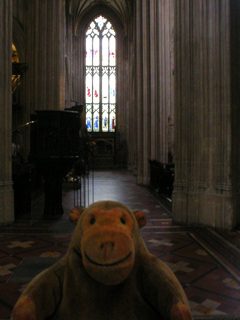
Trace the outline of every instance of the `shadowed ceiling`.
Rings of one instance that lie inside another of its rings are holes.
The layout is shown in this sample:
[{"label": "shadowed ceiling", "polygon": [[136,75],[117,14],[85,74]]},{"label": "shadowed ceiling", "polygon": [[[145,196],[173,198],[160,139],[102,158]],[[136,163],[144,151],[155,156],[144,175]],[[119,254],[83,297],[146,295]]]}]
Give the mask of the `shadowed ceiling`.
[{"label": "shadowed ceiling", "polygon": [[94,8],[94,6],[104,5],[108,7],[116,13],[119,17],[124,27],[124,28],[126,32],[127,22],[129,17],[132,13],[132,0],[69,0],[69,9],[70,13],[76,18],[77,25],[78,24],[82,17],[89,9]]}]

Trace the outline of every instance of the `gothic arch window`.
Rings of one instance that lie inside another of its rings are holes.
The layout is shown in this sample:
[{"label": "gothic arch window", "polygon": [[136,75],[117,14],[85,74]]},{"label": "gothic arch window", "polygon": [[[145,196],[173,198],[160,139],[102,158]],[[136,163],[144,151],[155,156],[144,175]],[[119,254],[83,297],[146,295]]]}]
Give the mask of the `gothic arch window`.
[{"label": "gothic arch window", "polygon": [[86,114],[86,123],[88,132],[115,132],[116,122],[116,33],[110,21],[100,15],[89,24],[86,33],[86,56],[85,65],[86,69],[85,88]]}]

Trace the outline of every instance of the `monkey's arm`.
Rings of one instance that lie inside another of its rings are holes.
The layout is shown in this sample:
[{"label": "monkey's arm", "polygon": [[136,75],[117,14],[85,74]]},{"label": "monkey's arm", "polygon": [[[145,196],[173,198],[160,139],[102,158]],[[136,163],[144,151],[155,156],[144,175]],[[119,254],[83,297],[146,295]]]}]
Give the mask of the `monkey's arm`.
[{"label": "monkey's arm", "polygon": [[60,302],[62,293],[62,285],[63,277],[65,266],[65,257],[58,262],[58,263],[42,272],[36,277],[32,280],[22,294],[14,307],[11,318],[11,320],[43,320],[47,318],[53,314]]},{"label": "monkey's arm", "polygon": [[172,271],[162,261],[151,255],[149,256],[150,262],[151,263],[145,264],[142,275],[142,281],[145,298],[149,303],[164,319],[177,320],[192,320],[192,317],[188,303],[188,301],[184,291],[181,285]]}]

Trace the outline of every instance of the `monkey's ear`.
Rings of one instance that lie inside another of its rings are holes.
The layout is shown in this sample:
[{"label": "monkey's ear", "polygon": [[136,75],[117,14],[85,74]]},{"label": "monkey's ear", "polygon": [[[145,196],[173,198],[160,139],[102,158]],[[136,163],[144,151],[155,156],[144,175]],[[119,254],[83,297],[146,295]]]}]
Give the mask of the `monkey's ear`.
[{"label": "monkey's ear", "polygon": [[135,216],[135,217],[137,220],[139,228],[141,228],[145,226],[147,221],[147,219],[145,213],[144,213],[141,211],[137,210],[133,210],[133,212]]},{"label": "monkey's ear", "polygon": [[77,206],[75,207],[70,211],[69,218],[74,224],[78,224],[77,223],[82,213],[85,209],[86,208],[82,207]]}]

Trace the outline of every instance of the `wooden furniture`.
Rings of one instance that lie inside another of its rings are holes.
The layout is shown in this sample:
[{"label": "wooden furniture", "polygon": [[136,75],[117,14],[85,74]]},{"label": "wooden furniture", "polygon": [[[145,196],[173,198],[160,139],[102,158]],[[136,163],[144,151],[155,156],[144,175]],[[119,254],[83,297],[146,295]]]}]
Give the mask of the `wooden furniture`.
[{"label": "wooden furniture", "polygon": [[67,110],[63,111],[52,111],[54,110],[43,111],[37,110],[35,115],[31,115],[31,120],[36,122],[31,126],[30,143],[30,152],[29,161],[35,164],[44,178],[45,196],[44,218],[51,218],[63,214],[62,199],[62,179],[71,169],[73,165],[79,158],[79,139],[80,122],[79,113],[76,111],[71,111]]},{"label": "wooden furniture", "polygon": [[174,175],[174,164],[170,163],[171,164],[166,164],[159,162],[155,160],[149,160],[149,162],[151,170],[150,183],[151,185],[158,193],[163,194],[169,198],[171,198],[173,189]]},{"label": "wooden furniture", "polygon": [[116,163],[116,133],[114,132],[101,132],[97,133],[90,133],[91,139],[95,146],[95,151],[92,159],[94,168],[106,168],[113,167]]}]

